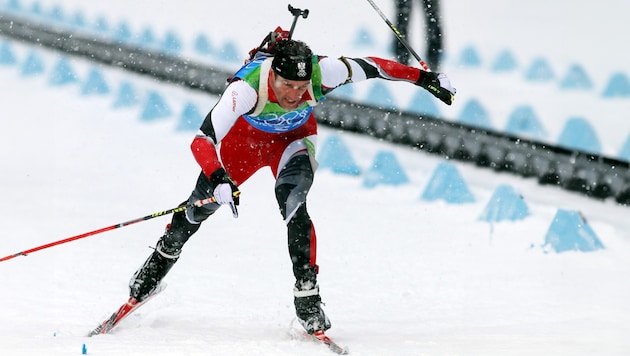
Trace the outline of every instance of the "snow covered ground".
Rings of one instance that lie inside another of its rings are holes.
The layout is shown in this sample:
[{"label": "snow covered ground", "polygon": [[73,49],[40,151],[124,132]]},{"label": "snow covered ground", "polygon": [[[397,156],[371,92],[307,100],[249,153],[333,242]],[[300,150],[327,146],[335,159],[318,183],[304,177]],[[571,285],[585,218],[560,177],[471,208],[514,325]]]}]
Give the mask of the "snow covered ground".
[{"label": "snow covered ground", "polygon": [[[400,187],[363,188],[361,177],[335,175],[325,170],[318,172],[308,208],[317,228],[321,291],[334,327],[328,333],[358,355],[630,355],[630,249],[628,208],[539,185],[534,181],[455,163],[476,198],[476,203],[457,205],[419,200],[440,158],[367,138],[322,128],[320,142],[332,134],[341,134],[361,168],[368,169],[377,151],[394,151],[412,182]],[[80,355],[84,344],[89,355],[328,355],[327,349],[289,337],[289,326],[293,317],[292,279],[283,226],[273,195],[273,182],[268,171],[262,171],[243,185],[239,219],[233,219],[227,210],[218,212],[188,243],[179,262],[167,277],[168,289],[127,320],[112,334],[90,338],[83,336],[127,299],[127,282],[137,267],[145,260],[169,219],[158,218],[0,263],[0,349],[2,355]],[[138,108],[112,109],[112,95],[81,96],[78,86],[51,87],[46,76],[24,78],[14,66],[0,66],[0,86],[2,90],[0,145],[0,174],[1,218],[0,257],[46,243],[171,208],[187,197],[199,171],[188,149],[192,133],[175,131],[176,118],[141,123]],[[533,1],[499,8],[489,0],[470,3],[444,1],[449,45],[454,48],[473,40],[488,52],[514,41],[525,56],[539,51],[564,64],[578,58],[604,75],[629,65],[598,42],[598,36],[615,39],[617,22],[626,11],[609,11],[614,7],[629,7],[620,1],[609,1],[607,19],[598,20],[598,9],[571,7],[575,17],[565,15],[571,1]],[[265,2],[251,2],[252,14],[245,7],[230,11],[247,16],[243,24],[232,23],[225,4],[109,1],[91,4],[89,12],[123,16],[139,26],[148,24],[193,33],[200,28],[232,35],[247,51],[271,28],[290,21],[283,2],[276,8]],[[298,33],[324,53],[347,52],[331,43],[340,23],[347,23],[346,44],[360,21],[368,21],[385,42],[389,32],[368,4],[355,0],[341,11],[329,11],[333,4],[293,1],[293,6],[312,9],[308,20],[299,22]],[[595,252],[546,253],[541,244],[558,208],[581,211],[606,248]],[[469,93],[496,97],[499,88],[510,85],[501,100],[488,101],[500,107],[514,95],[528,95],[534,89],[513,76],[501,77],[446,64],[463,98]],[[522,221],[490,224],[478,220],[496,186],[510,184],[522,194],[532,214]],[[114,70],[102,68],[110,84],[129,79],[141,89],[158,88],[175,108],[190,100],[210,108],[216,99]],[[584,107],[603,119],[623,126],[625,101],[577,100],[562,96],[576,110]],[[542,110],[570,110],[557,101],[557,89],[546,86],[535,97]],[[611,125],[601,136],[622,142],[628,131]],[[587,32],[576,20],[589,10],[598,28]],[[84,61],[72,60],[81,77],[91,65]],[[42,51],[49,68],[59,55]],[[64,8],[85,6],[78,0],[63,0]],[[493,28],[492,21],[503,26],[512,15],[514,28]],[[29,48],[13,43],[20,59]],[[47,6],[60,2],[41,1]]]}]

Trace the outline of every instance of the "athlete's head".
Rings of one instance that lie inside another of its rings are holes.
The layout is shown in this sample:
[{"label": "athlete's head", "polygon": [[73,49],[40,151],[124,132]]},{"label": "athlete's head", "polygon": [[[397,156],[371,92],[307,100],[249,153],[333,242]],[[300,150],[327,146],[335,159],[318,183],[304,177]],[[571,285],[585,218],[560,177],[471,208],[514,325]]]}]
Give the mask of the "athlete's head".
[{"label": "athlete's head", "polygon": [[275,73],[288,80],[301,81],[310,80],[312,72],[312,51],[304,42],[292,40],[281,40],[275,47],[275,51],[274,58],[272,62],[272,68]]}]

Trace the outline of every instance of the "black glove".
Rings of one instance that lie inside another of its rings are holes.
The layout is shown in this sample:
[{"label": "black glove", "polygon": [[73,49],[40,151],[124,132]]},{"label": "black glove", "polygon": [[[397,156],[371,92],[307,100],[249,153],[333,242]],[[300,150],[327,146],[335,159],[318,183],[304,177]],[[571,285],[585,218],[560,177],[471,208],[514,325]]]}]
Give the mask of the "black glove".
[{"label": "black glove", "polygon": [[239,200],[240,192],[235,184],[223,168],[219,168],[210,175],[210,181],[213,188],[213,195],[215,202],[222,205],[226,204],[230,206],[234,218],[238,218],[238,212],[236,206],[239,205]]},{"label": "black glove", "polygon": [[420,78],[418,80],[415,84],[425,89],[434,96],[446,104],[451,105],[454,100],[454,96],[456,93],[456,89],[451,85],[450,81],[446,75],[442,73],[428,72],[421,70]]}]

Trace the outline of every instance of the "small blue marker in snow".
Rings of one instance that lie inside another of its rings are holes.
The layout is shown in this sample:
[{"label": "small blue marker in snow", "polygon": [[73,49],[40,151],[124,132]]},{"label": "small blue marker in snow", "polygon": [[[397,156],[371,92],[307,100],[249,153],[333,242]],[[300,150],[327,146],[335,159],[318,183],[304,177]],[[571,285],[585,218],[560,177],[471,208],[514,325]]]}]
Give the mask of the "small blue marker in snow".
[{"label": "small blue marker in snow", "polygon": [[87,354],[87,349],[86,344],[83,344],[82,347],[82,354],[85,355]]}]

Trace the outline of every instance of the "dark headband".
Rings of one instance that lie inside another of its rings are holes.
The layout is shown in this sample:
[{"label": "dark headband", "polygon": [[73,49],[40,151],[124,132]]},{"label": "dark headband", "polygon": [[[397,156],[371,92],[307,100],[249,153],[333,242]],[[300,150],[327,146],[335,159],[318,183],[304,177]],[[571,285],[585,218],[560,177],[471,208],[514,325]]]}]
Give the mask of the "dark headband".
[{"label": "dark headband", "polygon": [[312,69],[312,56],[296,55],[289,55],[281,53],[277,53],[272,62],[272,69],[282,77],[289,80],[304,81],[311,79]]}]

